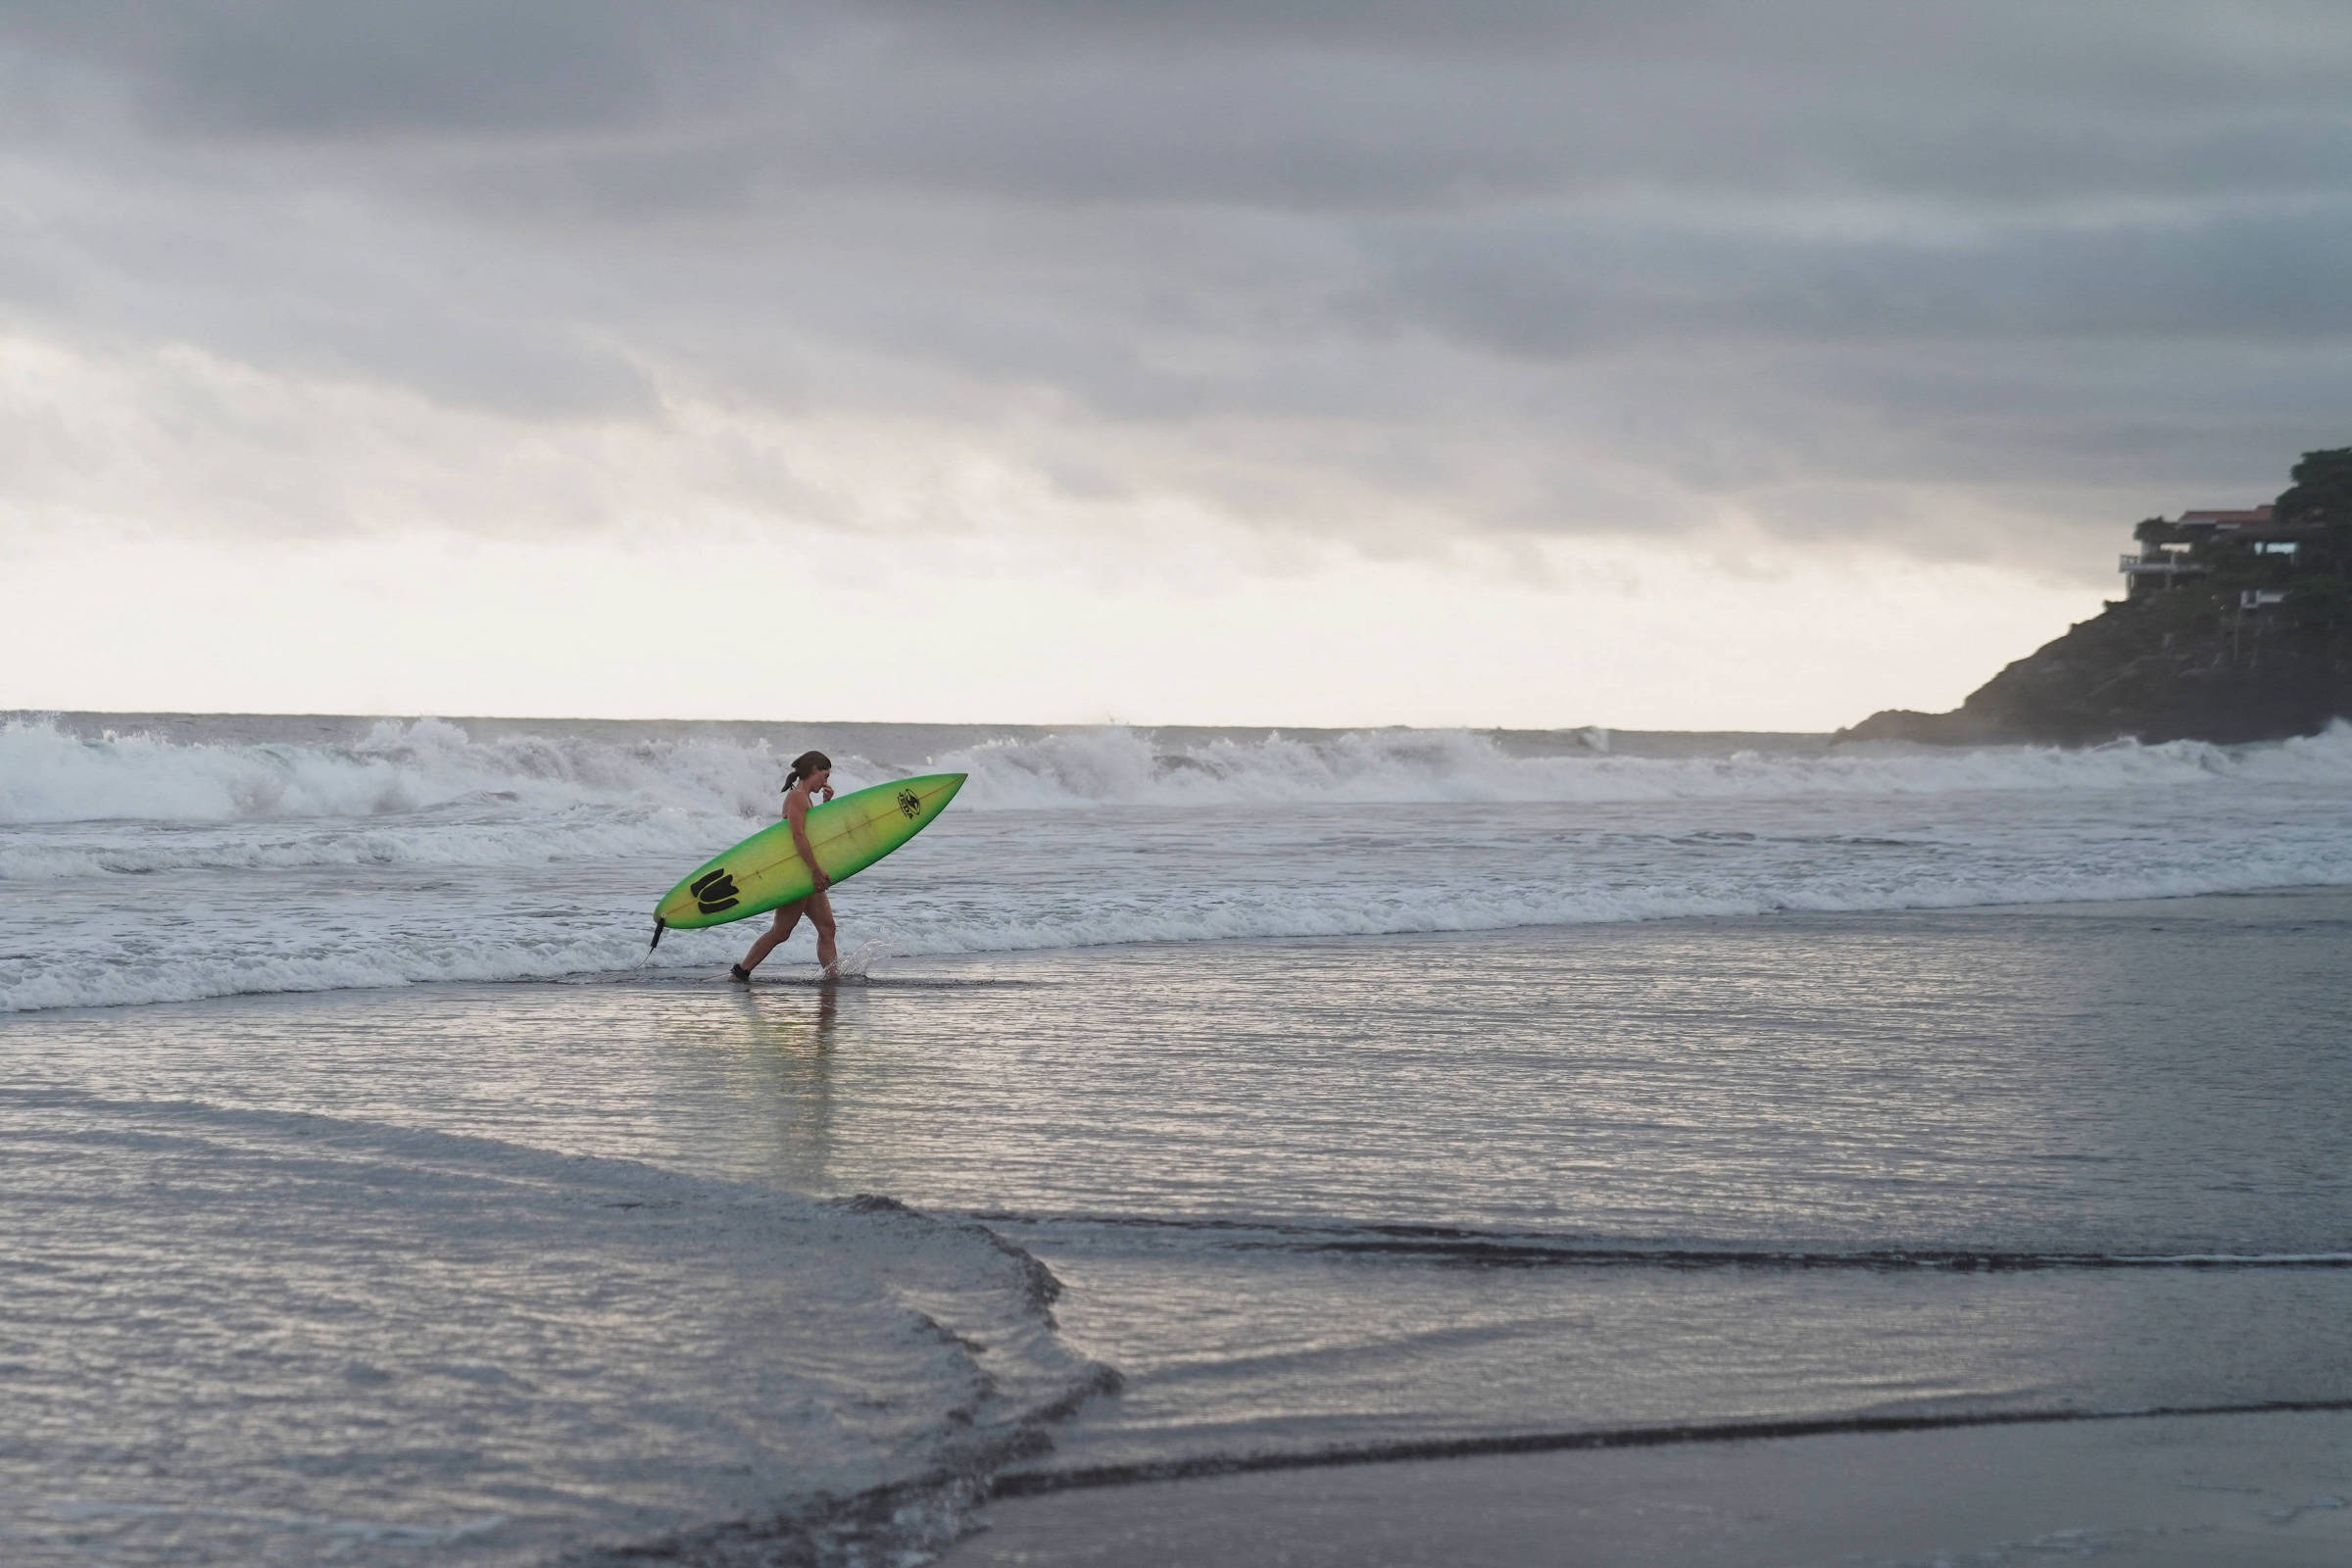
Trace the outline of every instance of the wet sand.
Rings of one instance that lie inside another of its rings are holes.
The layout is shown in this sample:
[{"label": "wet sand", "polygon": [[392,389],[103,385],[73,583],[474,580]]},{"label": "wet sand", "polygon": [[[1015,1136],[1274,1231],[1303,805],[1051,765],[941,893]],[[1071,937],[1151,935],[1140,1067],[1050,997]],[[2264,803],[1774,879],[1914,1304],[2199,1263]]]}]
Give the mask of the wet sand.
[{"label": "wet sand", "polygon": [[2205,1568],[2218,1564],[2336,1566],[2352,1561],[2352,1412],[2146,1418],[1815,1437],[1295,1469],[1075,1490],[999,1500],[985,1511],[986,1528],[946,1554],[940,1568],[1150,1568],[1211,1564],[1227,1568],[1529,1568],[1559,1563],[1642,1568],[1785,1568],[1809,1563],[1984,1565],[2087,1559],[2141,1568]]}]

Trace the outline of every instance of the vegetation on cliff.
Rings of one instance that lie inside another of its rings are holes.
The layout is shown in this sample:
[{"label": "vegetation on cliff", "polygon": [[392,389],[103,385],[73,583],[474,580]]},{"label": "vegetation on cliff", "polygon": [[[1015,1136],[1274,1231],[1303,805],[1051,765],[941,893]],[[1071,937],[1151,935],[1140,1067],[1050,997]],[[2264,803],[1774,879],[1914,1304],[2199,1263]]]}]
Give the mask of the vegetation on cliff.
[{"label": "vegetation on cliff", "polygon": [[2143,551],[2131,595],[2001,671],[1949,713],[1885,710],[1838,734],[1844,740],[1897,739],[1951,744],[2020,743],[2093,744],[2128,736],[2150,742],[2190,738],[2223,743],[2283,738],[2317,731],[2337,717],[2352,718],[2352,448],[2308,452],[2291,471],[2292,482],[2259,522],[2150,518],[2133,531]]}]

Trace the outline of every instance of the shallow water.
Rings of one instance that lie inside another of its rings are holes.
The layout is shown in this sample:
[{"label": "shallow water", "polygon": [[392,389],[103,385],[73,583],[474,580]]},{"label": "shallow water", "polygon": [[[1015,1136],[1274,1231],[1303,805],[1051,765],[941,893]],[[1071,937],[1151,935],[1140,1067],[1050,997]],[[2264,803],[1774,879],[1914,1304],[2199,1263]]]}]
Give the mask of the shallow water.
[{"label": "shallow water", "polygon": [[[270,1389],[336,1455],[305,1469],[235,1422],[178,1492],[154,1487],[130,1431],[95,1458],[72,1381],[51,1385],[84,1436],[11,1470],[16,1496],[144,1509],[230,1495],[248,1512],[364,1522],[388,1560],[433,1530],[435,1561],[493,1560],[547,1541],[661,1536],[756,1510],[747,1503],[926,1472],[973,1368],[877,1309],[963,1280],[966,1340],[1017,1330],[1033,1407],[1107,1361],[1126,1382],[1052,1427],[1052,1451],[988,1461],[1056,1470],[1631,1425],[1865,1413],[2170,1406],[2352,1397],[2347,1013],[2336,976],[2352,896],[2314,893],[2053,909],[1695,921],[1458,937],[1151,947],[905,963],[840,988],[655,976],[31,1014],[10,1025],[17,1156],[46,1170],[61,1118],[121,1186],[182,1160],[202,1193],[284,1183],[285,1139],[364,1152],[369,1174],[268,1204],[282,1255],[190,1196],[82,1208],[114,1279],[178,1276],[176,1327],[130,1289],[138,1316],[94,1348],[73,1312],[31,1328],[32,1360],[94,1356],[143,1392],[120,1410],[136,1427],[193,1397],[141,1369],[254,1329],[199,1305],[218,1266],[298,1297],[369,1251],[397,1270],[445,1253],[458,1215],[526,1261],[514,1280],[442,1263],[411,1328],[369,1326],[409,1286],[360,1287],[357,1318],[276,1320],[317,1373]],[[974,1219],[1042,1259],[1068,1287],[1048,1341],[995,1253],[925,1250],[805,1198],[886,1192],[949,1222]],[[559,1360],[623,1409],[600,1457],[577,1440],[578,1402],[544,1392],[541,1290],[583,1269],[600,1277],[612,1317],[576,1323]],[[426,1405],[462,1362],[466,1442],[371,1437],[390,1396],[344,1366],[382,1368]],[[687,1233],[735,1214],[699,1245],[648,1241],[598,1193],[654,1181],[675,1172]],[[717,1422],[761,1459],[710,1484],[667,1431]],[[17,1236],[56,1236],[58,1199],[17,1180]],[[829,1216],[843,1232],[795,1254],[744,1239]],[[147,1516],[112,1544],[244,1540]],[[638,1318],[667,1270],[679,1285],[653,1348]],[[206,1373],[223,1396],[256,1371],[229,1358]],[[905,1424],[889,1442],[843,1435],[871,1420]]]},{"label": "shallow water", "polygon": [[[963,736],[978,798],[837,899],[859,976],[812,984],[804,935],[748,993],[719,978],[748,931],[677,933],[641,965],[641,908],[770,782],[743,735],[353,736],[320,719],[300,736],[188,728],[137,742],[20,726],[0,846],[0,1288],[7,1296],[0,1541],[7,1561],[523,1563],[603,1545],[755,1561],[814,1539],[831,1561],[946,1540],[979,1478],[1719,1421],[2352,1399],[2352,1008],[2341,984],[2352,893],[2317,888],[2122,903],[1970,903],[2352,878],[2352,737],[2265,749],[1861,756],[1660,742],[1644,757],[1573,736],[1162,739]],[[73,789],[97,806],[172,798],[143,817],[73,816]],[[836,1501],[898,1486],[851,1538]]]}]

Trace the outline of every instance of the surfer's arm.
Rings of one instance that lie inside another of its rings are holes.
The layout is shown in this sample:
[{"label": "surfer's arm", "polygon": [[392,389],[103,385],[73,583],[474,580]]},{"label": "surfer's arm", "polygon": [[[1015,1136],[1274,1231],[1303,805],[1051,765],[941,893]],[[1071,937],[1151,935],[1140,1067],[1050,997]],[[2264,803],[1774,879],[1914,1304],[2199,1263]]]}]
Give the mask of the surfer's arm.
[{"label": "surfer's arm", "polygon": [[806,832],[806,817],[808,807],[802,799],[787,797],[786,812],[794,847],[810,871],[813,891],[821,893],[829,887],[830,879],[819,864]]}]

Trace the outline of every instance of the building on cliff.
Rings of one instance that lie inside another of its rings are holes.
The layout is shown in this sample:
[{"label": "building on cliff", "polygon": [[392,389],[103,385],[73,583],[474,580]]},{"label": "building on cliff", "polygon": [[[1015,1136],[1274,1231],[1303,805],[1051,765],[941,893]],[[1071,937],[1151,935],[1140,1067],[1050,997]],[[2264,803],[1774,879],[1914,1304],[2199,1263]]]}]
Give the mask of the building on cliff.
[{"label": "building on cliff", "polygon": [[2120,557],[2119,566],[2126,579],[2128,602],[2178,587],[2184,579],[2210,576],[2219,569],[2242,576],[2247,568],[2269,569],[2279,585],[2245,587],[2239,596],[2242,609],[2284,602],[2287,579],[2299,570],[2337,573],[2346,564],[2335,560],[2336,531],[2323,521],[2278,521],[2273,505],[2249,509],[2185,511],[2176,519],[2153,518],[2138,525],[2133,534],[2141,549]]}]

